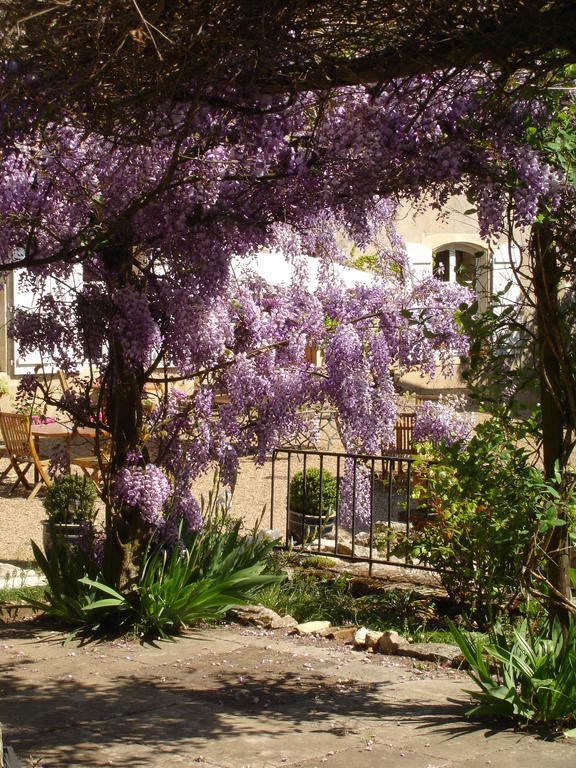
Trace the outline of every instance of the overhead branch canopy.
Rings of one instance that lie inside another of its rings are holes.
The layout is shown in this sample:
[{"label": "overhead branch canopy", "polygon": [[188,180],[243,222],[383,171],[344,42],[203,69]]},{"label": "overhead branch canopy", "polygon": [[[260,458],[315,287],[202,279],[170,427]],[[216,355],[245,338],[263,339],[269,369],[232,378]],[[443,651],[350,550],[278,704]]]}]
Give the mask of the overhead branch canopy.
[{"label": "overhead branch canopy", "polygon": [[39,89],[48,104],[71,105],[97,117],[102,124],[139,115],[170,99],[187,100],[201,88],[203,97],[226,84],[234,98],[240,93],[278,94],[362,84],[376,87],[393,79],[447,69],[462,70],[492,64],[508,79],[519,71],[537,74],[576,61],[576,4],[570,0],[498,0],[488,3],[472,0],[333,0],[311,3],[306,0],[225,0],[193,3],[185,0],[0,0],[0,16],[7,75],[0,94],[5,100],[15,88]]}]

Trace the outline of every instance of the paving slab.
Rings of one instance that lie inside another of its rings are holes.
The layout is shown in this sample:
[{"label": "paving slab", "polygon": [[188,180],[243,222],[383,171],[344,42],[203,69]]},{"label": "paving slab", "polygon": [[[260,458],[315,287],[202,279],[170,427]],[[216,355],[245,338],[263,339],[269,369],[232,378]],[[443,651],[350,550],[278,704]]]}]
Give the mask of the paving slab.
[{"label": "paving slab", "polygon": [[356,768],[479,768],[484,765],[493,768],[576,768],[576,745],[565,740],[547,741],[502,724],[471,722],[464,716],[470,701],[462,689],[471,685],[463,672],[401,658],[364,653],[325,638],[289,637],[285,631],[254,631],[231,626],[191,631],[177,641],[143,645],[133,640],[81,643],[32,623],[0,626],[0,718],[6,743],[14,747],[22,762],[38,768],[116,766],[151,768],[170,765],[206,765],[215,768]]}]

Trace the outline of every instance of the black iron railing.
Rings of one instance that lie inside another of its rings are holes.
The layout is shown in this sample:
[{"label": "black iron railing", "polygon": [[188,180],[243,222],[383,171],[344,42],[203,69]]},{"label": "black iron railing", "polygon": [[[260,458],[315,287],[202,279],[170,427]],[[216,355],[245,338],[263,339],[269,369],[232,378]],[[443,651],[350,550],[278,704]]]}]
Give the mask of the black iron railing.
[{"label": "black iron railing", "polygon": [[[369,562],[370,572],[374,563],[389,564],[432,570],[420,562],[412,555],[412,543],[419,529],[430,516],[426,503],[412,498],[414,483],[424,484],[426,480],[414,472],[416,457],[410,454],[363,455],[333,452],[285,448],[274,451],[272,458],[270,524],[272,530],[284,521],[284,542],[293,548],[348,560]],[[326,469],[335,476],[337,490],[334,508],[326,512],[323,503],[324,483],[320,481],[319,496],[311,509],[299,515],[291,511],[290,496],[291,482],[296,472],[302,472],[302,494],[306,508],[308,468],[317,466],[321,479]]]}]

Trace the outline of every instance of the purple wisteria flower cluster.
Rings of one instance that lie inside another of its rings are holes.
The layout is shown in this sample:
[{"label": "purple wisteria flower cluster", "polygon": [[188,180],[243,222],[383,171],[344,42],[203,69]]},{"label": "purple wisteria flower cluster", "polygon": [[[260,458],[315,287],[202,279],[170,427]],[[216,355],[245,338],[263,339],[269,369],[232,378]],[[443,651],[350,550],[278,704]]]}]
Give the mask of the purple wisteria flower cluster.
[{"label": "purple wisteria flower cluster", "polygon": [[115,293],[115,301],[116,305],[112,325],[113,331],[123,348],[127,359],[134,365],[147,365],[154,349],[160,348],[162,341],[160,331],[151,313],[150,304],[146,295],[131,287],[123,287]]},{"label": "purple wisteria flower cluster", "polygon": [[[113,492],[117,503],[132,508],[136,508],[144,521],[153,527],[155,536],[160,538],[170,546],[174,546],[178,544],[181,531],[199,531],[202,527],[202,518],[200,505],[190,492],[190,470],[187,462],[181,462],[182,471],[177,474],[166,472],[163,468],[151,463],[142,466],[136,463],[121,469],[115,476]],[[129,458],[134,462],[142,458],[134,455]]]},{"label": "purple wisteria flower cluster", "polygon": [[53,481],[58,479],[69,472],[70,460],[68,446],[63,443],[57,443],[53,448],[50,454],[50,458],[48,468],[48,474]]},{"label": "purple wisteria flower cluster", "polygon": [[351,530],[354,525],[369,525],[371,517],[371,503],[372,495],[370,470],[366,465],[360,462],[354,463],[354,459],[346,458],[344,470],[341,478],[339,490],[339,523],[346,529]]},{"label": "purple wisteria flower cluster", "polygon": [[172,488],[168,478],[161,468],[153,464],[148,464],[144,467],[136,466],[123,467],[116,475],[114,482],[114,494],[118,502],[137,509],[144,520],[153,525],[157,525],[162,521],[164,506],[171,496]]},{"label": "purple wisteria flower cluster", "polygon": [[418,407],[413,436],[415,442],[430,442],[435,446],[442,442],[449,446],[466,443],[471,439],[474,422],[472,415],[461,410],[462,404],[457,398],[449,397],[436,401],[427,401]]}]

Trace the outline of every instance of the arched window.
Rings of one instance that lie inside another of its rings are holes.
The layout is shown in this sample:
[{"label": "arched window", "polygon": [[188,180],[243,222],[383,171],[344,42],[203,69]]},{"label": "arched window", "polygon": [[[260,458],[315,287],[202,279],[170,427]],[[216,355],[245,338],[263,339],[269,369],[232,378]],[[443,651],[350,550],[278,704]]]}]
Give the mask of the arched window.
[{"label": "arched window", "polygon": [[433,269],[435,276],[446,282],[456,282],[473,288],[475,283],[479,266],[478,262],[480,254],[474,254],[467,251],[456,249],[443,249],[435,252],[433,256]]},{"label": "arched window", "polygon": [[455,282],[468,287],[472,290],[481,309],[485,308],[489,300],[491,288],[490,261],[485,250],[476,249],[472,244],[450,244],[439,248],[433,252],[433,260],[432,267],[434,275],[444,282],[454,283]]}]

